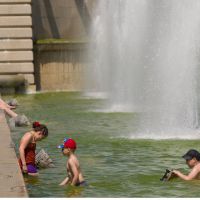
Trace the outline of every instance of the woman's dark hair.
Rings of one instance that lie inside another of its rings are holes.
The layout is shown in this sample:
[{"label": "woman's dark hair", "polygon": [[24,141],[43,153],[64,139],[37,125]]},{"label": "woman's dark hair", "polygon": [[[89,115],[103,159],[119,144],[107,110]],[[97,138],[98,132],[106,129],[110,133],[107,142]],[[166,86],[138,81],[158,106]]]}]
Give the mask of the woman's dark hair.
[{"label": "woman's dark hair", "polygon": [[37,122],[33,122],[32,126],[34,131],[37,131],[35,132],[40,131],[41,131],[44,136],[47,137],[48,135],[48,129],[45,125],[41,124],[40,123],[36,121]]}]

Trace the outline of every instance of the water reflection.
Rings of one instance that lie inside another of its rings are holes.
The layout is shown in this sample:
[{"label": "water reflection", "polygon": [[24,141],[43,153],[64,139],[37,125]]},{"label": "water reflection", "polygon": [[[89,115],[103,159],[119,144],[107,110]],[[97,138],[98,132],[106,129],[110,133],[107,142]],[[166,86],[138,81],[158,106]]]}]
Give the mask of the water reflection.
[{"label": "water reflection", "polygon": [[[55,197],[59,198],[64,197],[108,197],[155,197],[199,197],[199,182],[186,182],[179,180],[174,180],[170,182],[161,183],[160,178],[166,168],[171,168],[183,170],[187,173],[189,170],[181,156],[186,151],[191,148],[199,149],[199,140],[139,140],[119,137],[119,134],[129,133],[127,122],[131,115],[124,113],[117,113],[113,114],[107,113],[97,113],[87,111],[99,107],[101,103],[95,100],[79,99],[72,94],[66,93],[55,93],[55,95],[47,94],[40,94],[24,96],[18,98],[19,102],[23,102],[23,107],[17,108],[19,113],[23,113],[34,120],[46,120],[50,131],[49,137],[39,143],[37,147],[39,149],[43,148],[50,156],[54,162],[56,168],[50,168],[39,171],[39,177],[24,177],[30,197]],[[89,187],[80,188],[68,186],[64,187],[58,186],[66,174],[66,159],[56,147],[66,135],[76,140],[78,145],[76,153],[80,161],[84,177],[90,185]],[[19,127],[12,134],[16,146],[27,128]],[[110,126],[104,126],[105,122]]]},{"label": "water reflection", "polygon": [[84,189],[83,187],[68,186],[65,187],[67,187],[64,191],[65,196],[68,197],[82,197],[82,193]]}]

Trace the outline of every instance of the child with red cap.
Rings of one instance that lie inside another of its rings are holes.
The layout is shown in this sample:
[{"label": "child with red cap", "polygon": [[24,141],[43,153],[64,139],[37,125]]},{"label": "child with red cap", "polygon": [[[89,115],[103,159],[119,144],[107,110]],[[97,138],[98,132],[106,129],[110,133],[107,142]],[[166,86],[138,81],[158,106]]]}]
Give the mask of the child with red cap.
[{"label": "child with red cap", "polygon": [[83,186],[87,185],[86,182],[85,182],[81,171],[79,162],[75,154],[74,153],[76,149],[77,148],[76,143],[73,139],[69,138],[70,139],[65,138],[63,144],[58,146],[58,148],[61,148],[62,150],[63,155],[68,156],[68,159],[66,164],[67,172],[68,176],[58,185],[65,185],[70,184],[73,186]]}]

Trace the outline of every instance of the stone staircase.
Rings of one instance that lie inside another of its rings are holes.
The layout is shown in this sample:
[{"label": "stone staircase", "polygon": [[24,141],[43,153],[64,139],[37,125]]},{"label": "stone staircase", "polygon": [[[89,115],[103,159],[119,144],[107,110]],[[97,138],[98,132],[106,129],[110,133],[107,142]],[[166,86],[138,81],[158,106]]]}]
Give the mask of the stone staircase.
[{"label": "stone staircase", "polygon": [[0,0],[0,88],[3,87],[3,83],[7,81],[8,82],[12,82],[12,79],[16,79],[16,75],[20,75],[24,77],[28,86],[28,92],[35,91],[34,70],[33,61],[33,57],[32,26],[32,17],[31,0]]}]

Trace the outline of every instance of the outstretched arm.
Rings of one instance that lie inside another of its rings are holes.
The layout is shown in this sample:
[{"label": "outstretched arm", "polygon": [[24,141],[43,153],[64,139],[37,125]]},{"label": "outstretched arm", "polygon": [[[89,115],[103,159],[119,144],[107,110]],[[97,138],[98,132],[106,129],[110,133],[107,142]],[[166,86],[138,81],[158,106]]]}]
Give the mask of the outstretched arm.
[{"label": "outstretched arm", "polygon": [[10,109],[14,109],[15,107],[16,106],[11,106],[4,101],[0,98],[0,105]]},{"label": "outstretched arm", "polygon": [[19,148],[19,152],[22,163],[22,168],[24,173],[27,173],[27,169],[25,157],[25,149],[30,142],[31,142],[32,138],[31,134],[29,133],[27,133],[22,137]]},{"label": "outstretched arm", "polygon": [[15,117],[18,115],[14,112],[4,104],[0,103],[0,109],[4,110],[6,113],[7,114],[11,117]]},{"label": "outstretched arm", "polygon": [[68,184],[70,179],[69,178],[68,176],[58,185],[62,186]]},{"label": "outstretched arm", "polygon": [[177,170],[173,170],[173,173],[177,175],[179,177],[184,180],[192,180],[196,178],[199,172],[198,168],[194,167],[191,172],[187,175],[185,175],[179,171]]},{"label": "outstretched arm", "polygon": [[75,184],[78,183],[79,177],[79,172],[77,167],[75,163],[73,162],[69,162],[69,164],[73,174],[71,185],[73,186],[77,185]]}]

